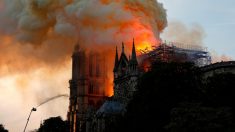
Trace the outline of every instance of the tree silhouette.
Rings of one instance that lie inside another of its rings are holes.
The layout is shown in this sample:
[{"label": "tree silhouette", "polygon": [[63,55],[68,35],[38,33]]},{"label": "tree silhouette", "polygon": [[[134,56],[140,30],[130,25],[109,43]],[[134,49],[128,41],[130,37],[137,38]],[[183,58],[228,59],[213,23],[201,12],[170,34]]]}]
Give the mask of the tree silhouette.
[{"label": "tree silhouette", "polygon": [[62,117],[52,117],[46,120],[45,119],[42,125],[41,123],[40,129],[39,127],[38,132],[69,132],[69,126],[67,121],[64,121],[60,118]]},{"label": "tree silhouette", "polygon": [[7,131],[1,123],[0,125],[0,132],[8,132],[8,129]]}]

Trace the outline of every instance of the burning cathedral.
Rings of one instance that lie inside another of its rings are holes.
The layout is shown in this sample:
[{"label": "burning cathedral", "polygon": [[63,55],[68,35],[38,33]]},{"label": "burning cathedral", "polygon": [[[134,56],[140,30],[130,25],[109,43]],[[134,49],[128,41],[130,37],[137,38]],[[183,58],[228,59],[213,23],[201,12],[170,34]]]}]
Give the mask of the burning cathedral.
[{"label": "burning cathedral", "polygon": [[106,54],[91,51],[87,51],[76,45],[72,58],[72,78],[69,82],[70,86],[70,99],[69,108],[67,116],[70,126],[70,132],[104,132],[107,125],[117,117],[124,114],[126,111],[126,107],[136,91],[137,92],[138,80],[142,73],[149,71],[151,63],[158,61],[164,61],[169,62],[173,61],[178,62],[191,62],[200,67],[211,64],[211,58],[209,53],[205,48],[190,46],[180,46],[176,43],[162,43],[154,49],[148,52],[144,51],[137,58],[135,44],[134,40],[133,40],[131,56],[129,57],[126,56],[124,44],[122,42],[122,48],[120,56],[118,55],[118,51],[116,47],[116,53],[114,61],[113,76],[114,77],[113,84],[114,95],[111,97],[106,96],[105,91],[108,85],[107,68]]},{"label": "burning cathedral", "polygon": [[125,53],[125,48],[123,43],[122,46],[122,51],[120,57],[118,55],[118,51],[116,48],[116,52],[113,71],[114,75],[114,88],[114,93],[113,97],[107,97],[105,94],[105,89],[107,86],[107,65],[105,55],[96,52],[90,51],[89,52],[84,50],[77,45],[72,56],[72,78],[69,82],[70,86],[70,99],[68,115],[67,115],[70,126],[70,132],[80,132],[84,131],[89,132],[102,132],[105,128],[105,120],[104,116],[110,115],[121,114],[125,111],[125,106],[126,106],[136,90],[139,75],[138,64],[136,53],[134,40],[133,39],[132,55],[128,58]]}]

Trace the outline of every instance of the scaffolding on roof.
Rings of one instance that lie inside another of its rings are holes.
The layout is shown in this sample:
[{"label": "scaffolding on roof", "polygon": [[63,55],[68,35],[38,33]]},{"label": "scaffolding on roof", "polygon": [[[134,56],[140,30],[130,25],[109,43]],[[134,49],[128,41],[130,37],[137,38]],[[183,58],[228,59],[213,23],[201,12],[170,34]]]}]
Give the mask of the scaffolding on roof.
[{"label": "scaffolding on roof", "polygon": [[191,45],[179,43],[171,42],[161,42],[159,46],[155,47],[153,47],[153,50],[149,50],[147,49],[139,51],[141,52],[140,59],[142,60],[146,59],[150,59],[151,61],[155,61],[159,60],[165,62],[190,62],[194,63],[198,66],[203,66],[211,64],[211,57],[206,47],[199,46],[195,45]]}]

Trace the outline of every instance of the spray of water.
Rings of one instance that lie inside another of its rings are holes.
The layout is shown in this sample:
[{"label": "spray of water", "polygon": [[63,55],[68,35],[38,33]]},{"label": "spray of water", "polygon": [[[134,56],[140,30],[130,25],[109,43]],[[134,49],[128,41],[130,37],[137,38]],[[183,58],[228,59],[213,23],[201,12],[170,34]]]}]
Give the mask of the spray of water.
[{"label": "spray of water", "polygon": [[47,99],[41,103],[35,108],[33,107],[31,110],[28,118],[23,132],[25,132],[29,121],[31,115],[33,111],[37,111],[37,108],[42,105],[48,103],[48,102],[61,97],[70,97],[66,94],[60,94],[62,95],[58,95]]},{"label": "spray of water", "polygon": [[66,94],[60,94],[62,95],[58,95],[47,99],[39,104],[36,108],[37,108],[42,105],[43,105],[55,99],[62,97],[70,97]]}]

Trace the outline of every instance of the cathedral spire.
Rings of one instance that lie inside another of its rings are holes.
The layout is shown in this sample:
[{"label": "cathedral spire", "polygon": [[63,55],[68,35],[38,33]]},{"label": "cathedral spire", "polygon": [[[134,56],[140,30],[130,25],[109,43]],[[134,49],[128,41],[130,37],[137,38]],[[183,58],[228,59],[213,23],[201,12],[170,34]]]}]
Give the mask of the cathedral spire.
[{"label": "cathedral spire", "polygon": [[116,62],[118,62],[118,50],[116,45],[116,51],[115,62],[117,64]]},{"label": "cathedral spire", "polygon": [[131,58],[129,64],[129,66],[130,70],[134,70],[135,72],[137,65],[138,67],[138,63],[136,54],[135,43],[134,38],[133,40],[132,53]]},{"label": "cathedral spire", "polygon": [[138,60],[136,59],[136,55],[135,42],[133,37],[133,43],[132,50],[132,54],[131,59],[134,60]]},{"label": "cathedral spire", "polygon": [[124,53],[124,43],[122,41],[122,53]]},{"label": "cathedral spire", "polygon": [[118,60],[119,62],[118,57],[118,52],[117,47],[116,45],[116,49],[115,62],[113,71],[116,72],[118,65]]}]

